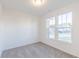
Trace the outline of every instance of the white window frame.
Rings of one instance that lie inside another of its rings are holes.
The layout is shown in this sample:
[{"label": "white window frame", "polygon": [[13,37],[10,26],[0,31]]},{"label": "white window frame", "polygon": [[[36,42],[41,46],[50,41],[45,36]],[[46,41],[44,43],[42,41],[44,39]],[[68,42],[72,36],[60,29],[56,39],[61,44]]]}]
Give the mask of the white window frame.
[{"label": "white window frame", "polygon": [[[72,25],[74,24],[71,24],[70,31],[71,29],[70,35],[71,33],[70,38],[71,39],[66,40],[68,39],[59,39],[59,38],[58,35],[59,37],[58,31],[58,27],[57,27],[56,31],[57,29],[57,39],[64,42],[72,43]],[[72,14],[72,12],[69,12],[61,14],[57,17],[59,17],[61,15],[61,16],[65,15],[66,15],[66,21],[67,21],[67,17],[69,17],[65,14],[67,14],[71,13]],[[58,22],[57,25],[58,26]],[[68,27],[64,27],[66,28]],[[71,16],[72,16],[73,15],[71,15]],[[59,19],[58,20],[59,22]],[[62,18],[62,20],[63,20],[63,19]],[[66,30],[67,30],[68,29],[66,29]],[[66,38],[67,38],[67,37],[66,36]]]}]

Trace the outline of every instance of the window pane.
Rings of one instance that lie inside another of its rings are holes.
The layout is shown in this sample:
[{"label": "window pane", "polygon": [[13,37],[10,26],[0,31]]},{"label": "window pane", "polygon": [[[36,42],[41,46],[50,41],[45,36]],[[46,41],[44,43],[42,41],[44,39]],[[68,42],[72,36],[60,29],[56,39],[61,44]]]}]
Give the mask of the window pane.
[{"label": "window pane", "polygon": [[53,39],[55,38],[55,28],[49,28],[48,37],[48,38]]},{"label": "window pane", "polygon": [[59,29],[58,27],[58,36],[59,40],[66,41],[67,42],[71,42],[71,29],[69,28],[64,28],[60,27]]},{"label": "window pane", "polygon": [[67,14],[67,22],[69,26],[72,26],[72,12],[71,12]]},{"label": "window pane", "polygon": [[55,24],[55,17],[50,17],[52,18],[47,19],[47,27],[54,26]]}]

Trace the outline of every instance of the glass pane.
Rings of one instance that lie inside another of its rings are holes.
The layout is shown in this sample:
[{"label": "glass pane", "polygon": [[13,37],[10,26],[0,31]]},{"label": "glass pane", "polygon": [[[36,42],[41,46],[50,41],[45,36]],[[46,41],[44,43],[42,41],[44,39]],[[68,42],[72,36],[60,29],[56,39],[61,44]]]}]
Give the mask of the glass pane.
[{"label": "glass pane", "polygon": [[63,27],[65,28],[60,27],[59,29],[58,27],[58,36],[59,40],[66,41],[66,42],[70,42],[71,40],[71,28],[67,28]]},{"label": "glass pane", "polygon": [[50,20],[51,18],[50,23],[51,25],[55,25],[55,17],[51,17]]},{"label": "glass pane", "polygon": [[70,28],[72,25],[72,12],[71,12],[67,14],[67,23]]},{"label": "glass pane", "polygon": [[49,33],[48,38],[53,39],[55,38],[55,28],[49,28],[49,32],[47,33]]},{"label": "glass pane", "polygon": [[55,24],[55,17],[52,17],[47,20],[47,25],[48,27],[56,25]]}]

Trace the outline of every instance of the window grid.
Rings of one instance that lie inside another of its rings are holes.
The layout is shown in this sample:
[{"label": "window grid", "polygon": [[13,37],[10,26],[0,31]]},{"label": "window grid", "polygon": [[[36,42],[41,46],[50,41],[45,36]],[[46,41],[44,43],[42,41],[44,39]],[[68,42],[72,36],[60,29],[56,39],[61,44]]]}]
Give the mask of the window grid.
[{"label": "window grid", "polygon": [[[51,17],[47,19],[47,23],[48,33],[48,38],[51,39],[55,39],[66,42],[70,42],[68,43],[72,42],[72,12],[68,12],[70,13],[67,13],[60,15],[57,17]],[[57,18],[57,19],[56,20],[56,18]]]},{"label": "window grid", "polygon": [[[72,36],[71,36],[72,35],[72,31],[71,30],[72,30],[71,28],[72,28],[72,19],[69,18],[72,18],[71,14],[72,15],[72,12],[66,14],[61,15],[58,17],[58,40],[65,41],[65,42],[71,42],[72,40],[71,39]],[[69,24],[69,20],[71,20]],[[61,24],[59,22],[61,21]],[[70,16],[71,16],[71,17]],[[61,19],[60,19],[61,18]]]}]

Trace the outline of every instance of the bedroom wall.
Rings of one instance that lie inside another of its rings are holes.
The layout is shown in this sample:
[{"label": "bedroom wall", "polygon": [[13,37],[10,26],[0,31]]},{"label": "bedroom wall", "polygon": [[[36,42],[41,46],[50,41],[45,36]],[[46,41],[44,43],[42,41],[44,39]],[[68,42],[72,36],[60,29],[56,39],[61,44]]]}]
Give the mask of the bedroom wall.
[{"label": "bedroom wall", "polygon": [[[79,43],[79,10],[78,6],[79,8],[79,3],[73,3],[73,4],[66,6],[63,7],[54,11],[50,12],[46,15],[43,17],[42,18],[40,22],[40,36],[41,42],[45,43],[46,44],[61,50],[68,53],[73,55],[79,57],[79,45],[78,47]],[[47,32],[46,28],[47,30],[46,25],[46,18],[49,18],[47,17],[58,15],[62,13],[69,12],[67,11],[72,11],[73,15],[73,21],[72,34],[72,43],[68,43],[61,41],[60,41],[56,39],[48,39],[47,36],[48,35]]]},{"label": "bedroom wall", "polygon": [[3,11],[2,15],[0,17],[0,52],[2,52],[4,50],[18,47],[23,46],[29,44],[35,43],[38,42],[38,19],[36,18],[39,18],[28,14],[26,14],[18,11],[6,10],[8,11]]}]

